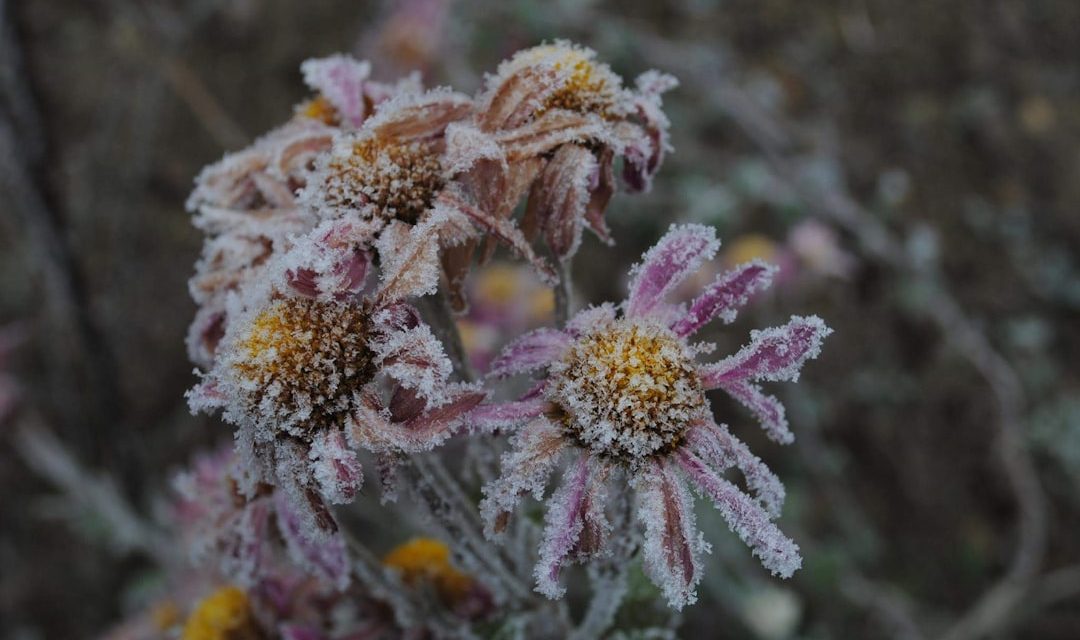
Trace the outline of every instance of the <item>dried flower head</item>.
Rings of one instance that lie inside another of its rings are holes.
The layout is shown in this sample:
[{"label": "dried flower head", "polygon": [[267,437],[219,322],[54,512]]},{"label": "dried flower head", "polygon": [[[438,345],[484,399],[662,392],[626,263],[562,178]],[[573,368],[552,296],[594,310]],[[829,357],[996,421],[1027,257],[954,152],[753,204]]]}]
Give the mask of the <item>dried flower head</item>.
[{"label": "dried flower head", "polygon": [[[543,329],[524,335],[508,347],[493,365],[493,375],[507,375],[543,370],[546,375],[537,386],[517,402],[481,406],[470,416],[476,428],[517,428],[513,450],[504,456],[502,477],[487,486],[481,508],[491,535],[500,534],[523,493],[542,494],[547,477],[567,450],[576,452],[562,485],[549,502],[540,560],[535,570],[540,591],[554,598],[562,594],[558,571],[568,559],[586,559],[602,551],[611,526],[604,511],[609,482],[625,474],[638,497],[637,515],[645,529],[644,558],[648,573],[676,608],[693,602],[701,569],[699,556],[709,548],[696,529],[687,480],[715,504],[729,524],[773,573],[789,577],[801,564],[797,546],[770,522],[778,514],[785,493],[778,479],[723,426],[715,423],[704,391],[720,388],[752,410],[775,441],[791,441],[780,402],[759,390],[757,380],[795,380],[804,361],[816,356],[829,329],[817,317],[794,317],[786,326],[752,333],[750,344],[734,355],[713,364],[698,363],[696,356],[711,347],[689,342],[689,337],[715,317],[730,323],[751,294],[767,286],[775,270],[760,262],[745,263],[719,277],[686,307],[670,305],[663,299],[716,252],[719,245],[710,227],[674,226],[633,270],[629,296],[619,308],[607,304],[580,312],[563,330]],[[733,466],[743,472],[755,500],[719,475]]]}]

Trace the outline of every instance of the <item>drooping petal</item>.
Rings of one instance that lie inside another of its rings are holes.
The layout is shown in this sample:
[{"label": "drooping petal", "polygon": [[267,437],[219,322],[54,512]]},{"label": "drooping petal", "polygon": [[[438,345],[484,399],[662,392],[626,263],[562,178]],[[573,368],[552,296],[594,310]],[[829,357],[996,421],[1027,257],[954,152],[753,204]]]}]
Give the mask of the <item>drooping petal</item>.
[{"label": "drooping petal", "polygon": [[678,86],[677,78],[654,70],[641,74],[636,80],[637,93],[633,98],[638,117],[642,121],[649,143],[646,153],[644,147],[631,152],[626,153],[627,161],[624,165],[624,179],[631,188],[638,191],[648,191],[651,186],[651,180],[662,164],[664,154],[671,150],[668,135],[669,121],[662,109],[662,94]]},{"label": "drooping petal", "polygon": [[395,220],[383,230],[376,244],[381,262],[382,273],[378,295],[379,303],[386,304],[396,302],[412,296],[422,296],[434,292],[438,286],[440,269],[439,254],[439,236],[430,219],[413,226]]},{"label": "drooping petal", "polygon": [[692,426],[687,433],[687,444],[694,453],[720,474],[733,466],[739,469],[746,481],[747,485],[754,493],[770,517],[777,517],[780,513],[786,494],[785,488],[778,477],[765,465],[763,461],[752,453],[747,446],[728,431],[727,427],[708,421]]},{"label": "drooping petal", "polygon": [[325,531],[305,525],[306,517],[297,510],[295,501],[288,498],[284,493],[279,491],[274,493],[274,499],[278,528],[293,559],[300,564],[323,578],[340,590],[344,590],[350,582],[351,569],[345,542],[338,531]]},{"label": "drooping petal", "polygon": [[592,188],[599,183],[599,165],[593,153],[585,147],[574,144],[565,144],[558,148],[545,168],[533,185],[529,197],[526,218],[536,219],[536,223],[543,231],[545,239],[556,256],[564,260],[572,256],[578,247]]},{"label": "drooping petal", "polygon": [[798,546],[778,529],[761,506],[735,486],[714,473],[696,456],[684,450],[675,453],[678,464],[703,494],[711,499],[733,532],[752,549],[753,554],[758,557],[764,566],[775,575],[788,579],[802,565]]},{"label": "drooping petal", "polygon": [[562,355],[573,339],[558,329],[542,328],[526,333],[507,345],[491,365],[489,376],[503,377],[531,372],[544,367]]},{"label": "drooping petal", "polygon": [[363,398],[354,415],[349,420],[346,427],[349,438],[356,446],[377,452],[407,452],[412,453],[430,450],[443,442],[451,436],[466,414],[486,398],[486,393],[468,385],[452,385],[444,390],[443,401],[404,423],[393,422],[389,409],[384,409],[372,392],[365,392]]},{"label": "drooping petal", "polygon": [[332,504],[348,504],[354,500],[363,482],[363,476],[360,463],[355,453],[347,446],[343,432],[339,430],[329,430],[317,434],[313,437],[309,454],[312,474],[318,484],[321,495]]},{"label": "drooping petal", "polygon": [[657,461],[631,476],[631,482],[638,495],[637,515],[645,530],[643,548],[645,569],[650,578],[663,592],[670,606],[678,610],[697,601],[696,586],[701,578],[701,555],[708,552],[710,548],[696,527],[692,499],[685,484],[665,461]]},{"label": "drooping petal", "polygon": [[818,316],[802,317],[796,316],[785,326],[751,332],[751,342],[735,354],[702,370],[702,382],[706,389],[713,389],[734,381],[797,381],[800,369],[806,361],[818,355],[824,338],[832,332]]},{"label": "drooping petal", "polygon": [[601,118],[593,114],[582,114],[559,110],[554,110],[523,126],[497,134],[495,138],[505,150],[507,161],[512,163],[545,154],[564,144],[573,143],[581,143],[593,140],[611,141],[612,137],[609,128]]},{"label": "drooping petal", "polygon": [[482,405],[473,410],[465,419],[466,426],[471,433],[487,433],[495,430],[513,427],[544,414],[552,408],[552,403],[544,397],[535,397],[516,401]]},{"label": "drooping petal", "polygon": [[614,243],[603,215],[611,198],[615,193],[614,162],[614,152],[609,146],[601,151],[596,177],[596,182],[590,188],[590,195],[585,214],[585,222],[603,243],[610,246]]},{"label": "drooping petal", "polygon": [[516,506],[525,493],[531,493],[538,498],[542,495],[548,476],[558,461],[560,455],[569,445],[558,428],[545,418],[537,418],[521,429],[511,441],[511,450],[502,456],[500,477],[483,488],[484,498],[480,505],[480,512],[485,524],[485,535],[490,539],[496,539],[503,533]]},{"label": "drooping petal", "polygon": [[562,566],[570,556],[578,541],[584,528],[584,514],[586,507],[586,496],[589,483],[589,455],[582,454],[577,463],[568,467],[562,484],[547,503],[543,536],[539,552],[539,558],[534,571],[538,591],[549,598],[558,599],[566,592],[559,582],[559,574]]},{"label": "drooping petal", "polygon": [[702,262],[711,258],[719,247],[713,228],[695,224],[672,226],[659,242],[645,253],[641,262],[632,269],[629,293],[627,300],[626,315],[631,318],[645,316],[662,302],[663,297],[700,266]]},{"label": "drooping petal", "polygon": [[759,421],[767,436],[771,439],[781,444],[789,444],[794,441],[794,435],[788,427],[785,408],[777,397],[764,393],[758,385],[743,381],[722,382],[721,388],[732,397],[749,409]]},{"label": "drooping petal", "polygon": [[441,387],[453,370],[451,362],[443,350],[442,344],[426,324],[398,328],[391,324],[395,311],[383,310],[373,315],[373,324],[377,331],[369,340],[368,344],[382,373],[396,380],[403,386],[413,390],[430,401],[438,397]]},{"label": "drooping petal", "polygon": [[774,266],[756,260],[738,266],[734,269],[722,274],[697,297],[693,301],[687,311],[671,328],[680,336],[691,335],[715,317],[720,317],[724,323],[734,322],[738,308],[744,305],[752,294],[768,287],[777,270]]},{"label": "drooping petal", "polygon": [[368,107],[364,99],[364,85],[370,74],[370,64],[366,61],[359,61],[344,55],[336,55],[325,58],[309,59],[302,63],[301,68],[305,83],[310,87],[320,92],[336,109],[344,122],[353,127],[359,127],[368,115]]}]

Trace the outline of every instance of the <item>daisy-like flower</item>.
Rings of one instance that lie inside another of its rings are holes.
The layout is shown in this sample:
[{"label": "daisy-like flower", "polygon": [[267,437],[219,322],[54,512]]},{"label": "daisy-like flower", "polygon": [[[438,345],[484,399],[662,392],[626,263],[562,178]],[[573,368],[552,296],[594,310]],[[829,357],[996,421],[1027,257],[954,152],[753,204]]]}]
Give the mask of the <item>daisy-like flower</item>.
[{"label": "daisy-like flower", "polygon": [[528,238],[540,234],[558,258],[565,259],[575,254],[585,225],[606,242],[612,242],[602,215],[616,187],[614,176],[615,160],[622,158],[624,182],[631,191],[647,191],[669,145],[667,135],[668,121],[661,108],[661,95],[678,84],[673,77],[653,71],[641,75],[631,91],[607,65],[596,60],[594,52],[561,40],[519,52],[501,65],[477,100],[477,109],[471,121],[449,128],[450,160],[482,208],[497,216],[509,216],[519,200],[486,202],[484,196],[493,184],[527,182],[528,204],[522,227]]},{"label": "daisy-like flower", "polygon": [[[485,232],[507,243],[551,278],[547,266],[537,257],[521,232],[503,217],[492,215],[466,193],[445,157],[447,127],[470,116],[474,104],[470,97],[441,88],[420,94],[404,94],[381,106],[378,114],[355,131],[337,135],[331,151],[319,160],[318,168],[302,194],[302,201],[328,226],[348,225],[347,243],[340,243],[339,259],[360,253],[368,256],[387,229],[398,228],[392,235],[397,241],[387,247],[393,253],[414,252],[420,260],[413,268],[436,273],[445,264],[451,284],[459,283],[463,272],[449,268],[453,261],[439,261],[443,249],[474,242]],[[490,185],[499,198],[521,197],[525,184],[514,185]],[[296,265],[297,270],[320,271],[308,265]]]},{"label": "daisy-like flower", "polygon": [[[242,469],[238,491],[248,499],[258,495],[263,485],[277,486],[288,500],[306,536],[336,532],[336,525],[326,505],[352,502],[361,486],[362,474],[355,450],[364,449],[378,454],[381,471],[388,471],[399,454],[431,450],[450,436],[463,415],[486,397],[476,387],[447,381],[453,369],[436,337],[404,299],[430,289],[426,271],[414,269],[415,255],[394,253],[382,261],[382,281],[371,297],[339,295],[330,298],[308,295],[282,272],[289,259],[281,257],[261,291],[254,288],[229,300],[231,321],[212,368],[188,395],[192,410],[223,410],[224,419],[237,427],[237,446]],[[380,240],[394,241],[390,231]]]},{"label": "daisy-like flower", "polygon": [[[608,484],[625,476],[637,497],[637,516],[645,530],[643,551],[646,571],[676,609],[694,602],[701,573],[701,554],[710,548],[696,528],[688,483],[713,502],[733,530],[772,573],[788,578],[801,564],[798,547],[773,524],[784,498],[783,484],[723,425],[715,423],[705,392],[720,388],[755,413],[772,439],[784,443],[792,441],[780,402],[760,389],[758,381],[795,380],[804,361],[815,356],[830,331],[818,317],[795,317],[785,326],[751,333],[750,343],[730,357],[707,365],[696,360],[712,346],[688,341],[695,332],[716,317],[729,323],[751,294],[767,286],[775,270],[760,262],[748,263],[722,274],[687,306],[669,304],[663,299],[715,253],[719,245],[711,228],[698,225],[674,226],[632,271],[629,296],[619,307],[604,305],[580,312],[563,330],[539,329],[512,342],[492,366],[494,376],[542,371],[545,375],[535,388],[518,401],[481,406],[470,416],[476,428],[516,428],[512,450],[504,456],[502,477],[486,486],[481,510],[492,538],[502,532],[523,493],[542,494],[548,476],[566,454],[573,454],[562,484],[549,501],[536,576],[539,590],[550,597],[560,597],[559,570],[569,560],[583,560],[602,552],[610,526],[604,511]],[[740,469],[754,498],[721,476],[731,466]]]},{"label": "daisy-like flower", "polygon": [[369,64],[343,56],[307,60],[301,67],[305,81],[317,95],[298,106],[292,118],[245,149],[225,156],[222,160],[205,168],[196,179],[196,186],[186,205],[195,215],[194,224],[208,236],[189,288],[199,309],[188,336],[188,349],[193,362],[208,367],[226,326],[225,297],[260,274],[271,256],[289,247],[293,235],[309,232],[319,220],[297,202],[296,191],[305,185],[317,155],[330,149],[335,132],[360,126],[382,102],[399,93],[419,92],[419,84],[415,79],[391,86],[369,81]]}]

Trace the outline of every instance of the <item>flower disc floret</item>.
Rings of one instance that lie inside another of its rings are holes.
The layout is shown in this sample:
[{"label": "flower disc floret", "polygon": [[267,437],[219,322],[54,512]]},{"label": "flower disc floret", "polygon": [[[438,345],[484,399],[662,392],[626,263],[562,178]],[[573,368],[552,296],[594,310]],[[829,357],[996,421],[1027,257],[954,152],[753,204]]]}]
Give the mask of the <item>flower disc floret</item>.
[{"label": "flower disc floret", "polygon": [[631,462],[671,451],[680,443],[692,421],[704,414],[705,401],[695,365],[683,341],[668,329],[656,324],[621,319],[583,336],[574,343],[561,360],[553,364],[549,398],[562,410],[562,423],[569,436],[596,454]]},{"label": "flower disc floret", "polygon": [[246,403],[253,413],[288,431],[306,431],[339,424],[352,407],[356,393],[371,377],[373,356],[366,343],[369,322],[367,315],[359,306],[336,302],[324,302],[306,298],[291,298],[272,302],[254,317],[240,335],[230,359],[231,368],[240,388],[246,391]]}]

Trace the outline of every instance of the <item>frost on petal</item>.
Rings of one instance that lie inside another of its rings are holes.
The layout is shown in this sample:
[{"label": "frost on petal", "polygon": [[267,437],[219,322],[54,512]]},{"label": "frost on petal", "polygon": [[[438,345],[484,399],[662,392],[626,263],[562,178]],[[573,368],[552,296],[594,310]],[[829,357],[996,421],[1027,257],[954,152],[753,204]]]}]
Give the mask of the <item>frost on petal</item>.
[{"label": "frost on petal", "polygon": [[264,500],[256,500],[246,505],[239,513],[219,524],[224,529],[218,532],[219,540],[217,555],[221,572],[240,585],[251,586],[256,582],[265,569],[270,557],[269,541],[270,537],[268,528],[270,515],[270,505]]},{"label": "frost on petal", "polygon": [[373,394],[367,393],[348,425],[350,439],[355,445],[377,452],[408,452],[412,453],[430,450],[443,442],[453,434],[468,412],[472,410],[486,398],[486,393],[470,385],[449,385],[444,391],[440,403],[405,421],[395,421],[391,410],[383,407]]},{"label": "frost on petal", "polygon": [[617,144],[618,142],[612,135],[610,128],[601,117],[591,114],[581,114],[563,111],[552,111],[524,126],[502,133],[496,134],[496,140],[505,150],[507,161],[514,162],[548,153],[564,144],[583,143],[598,141]]},{"label": "frost on petal", "polygon": [[466,426],[471,433],[486,433],[519,425],[532,419],[541,416],[552,408],[551,402],[542,396],[515,401],[481,405],[468,414],[465,420]]},{"label": "frost on petal", "polygon": [[430,224],[426,225],[422,223],[414,226],[396,221],[383,230],[376,244],[381,261],[382,273],[379,292],[380,301],[395,302],[411,296],[420,296],[432,293],[437,289],[439,278],[439,237]]},{"label": "frost on petal", "polygon": [[[307,521],[313,516],[307,516],[297,509],[297,502],[280,491],[275,493],[274,498],[278,528],[294,561],[323,578],[340,590],[344,590],[350,582],[351,568],[345,541],[338,531],[326,531],[309,526]],[[313,508],[326,509],[325,505],[312,505]]]},{"label": "frost on petal", "polygon": [[691,450],[704,462],[720,473],[735,466],[743,475],[749,488],[761,503],[770,517],[776,517],[780,514],[786,495],[785,487],[777,476],[767,467],[763,461],[752,453],[747,446],[728,431],[727,427],[709,421],[693,426],[687,433],[687,443]]},{"label": "frost on petal", "polygon": [[544,367],[562,355],[571,342],[571,337],[565,333],[556,329],[542,328],[524,334],[507,345],[492,364],[489,376],[503,377],[530,372]]},{"label": "frost on petal", "polygon": [[559,147],[532,187],[526,211],[526,219],[534,220],[533,224],[540,228],[548,245],[558,258],[565,260],[573,256],[578,248],[592,189],[599,185],[600,167],[593,153],[584,147],[574,144],[567,144]]},{"label": "frost on petal", "polygon": [[461,174],[471,169],[482,160],[494,161],[497,165],[503,161],[503,152],[493,136],[480,130],[470,123],[454,122],[447,126],[445,133],[445,143],[446,147],[442,159],[443,165],[449,174]]},{"label": "frost on petal", "polygon": [[281,256],[281,268],[285,274],[287,284],[299,293],[308,297],[334,298],[359,292],[363,286],[371,263],[371,257],[367,249],[383,225],[364,220],[355,214],[349,214],[341,218],[324,221],[307,235],[297,239],[289,251]]},{"label": "frost on petal", "polygon": [[716,475],[697,457],[686,451],[676,452],[678,464],[703,494],[711,499],[733,532],[752,549],[753,553],[769,571],[778,576],[788,578],[802,565],[798,546],[778,529],[761,506],[731,483]]},{"label": "frost on petal", "polygon": [[738,309],[745,305],[751,295],[768,287],[777,270],[774,266],[756,260],[738,266],[734,269],[722,274],[697,297],[693,300],[685,314],[676,321],[672,328],[679,336],[689,336],[716,317],[721,318],[724,323],[730,323],[734,321]]},{"label": "frost on petal", "polygon": [[566,592],[559,582],[559,574],[562,566],[575,548],[585,526],[584,515],[587,505],[586,495],[589,484],[589,455],[583,454],[576,463],[568,468],[562,484],[547,503],[543,536],[539,551],[539,558],[534,572],[537,582],[537,591],[551,599],[558,599]]},{"label": "frost on petal", "polygon": [[396,329],[389,326],[391,311],[384,310],[375,314],[373,321],[381,330],[377,336],[373,336],[368,343],[375,355],[377,364],[382,372],[396,380],[404,387],[414,390],[421,396],[431,401],[437,398],[444,382],[452,372],[452,364],[444,352],[442,344],[426,324],[419,324],[413,327]]},{"label": "frost on petal", "polygon": [[607,302],[581,310],[569,320],[565,328],[566,333],[574,337],[579,337],[587,333],[606,326],[615,320],[616,312],[615,306]]},{"label": "frost on petal", "polygon": [[545,418],[538,418],[525,426],[511,441],[511,450],[502,456],[500,477],[483,488],[484,498],[480,505],[480,512],[485,524],[485,535],[494,540],[503,533],[516,506],[525,493],[531,493],[538,498],[542,495],[548,476],[558,461],[560,455],[568,445],[559,429]]},{"label": "frost on petal", "polygon": [[383,103],[377,113],[365,123],[364,128],[379,138],[398,140],[404,142],[429,138],[442,135],[449,124],[466,118],[472,110],[473,103],[470,97],[446,88],[437,88],[421,93],[402,92]]},{"label": "frost on petal", "polygon": [[794,441],[794,436],[788,425],[785,408],[777,397],[764,393],[758,385],[743,381],[724,382],[720,387],[732,397],[749,409],[756,417],[769,438],[781,444],[789,444]]},{"label": "frost on petal", "polygon": [[646,315],[660,304],[664,296],[698,268],[705,261],[711,259],[719,247],[713,228],[695,224],[682,225],[673,225],[657,243],[643,255],[642,261],[632,269],[626,312],[627,317],[641,317]]},{"label": "frost on petal", "polygon": [[360,126],[368,114],[368,106],[365,102],[364,86],[370,75],[370,64],[366,61],[359,61],[341,54],[324,58],[307,60],[302,63],[301,68],[305,83],[326,98],[340,114],[343,120],[353,127]]},{"label": "frost on petal", "polygon": [[697,601],[696,587],[702,576],[701,554],[709,552],[710,548],[696,528],[692,498],[684,482],[666,462],[657,461],[636,473],[631,480],[638,497],[637,515],[645,529],[643,548],[645,570],[649,577],[663,592],[671,607],[681,610],[685,606]]},{"label": "frost on petal", "polygon": [[354,452],[347,446],[344,435],[340,430],[330,430],[316,435],[312,440],[310,454],[312,475],[318,484],[321,495],[332,504],[347,504],[354,500],[362,484],[363,478],[361,466]]},{"label": "frost on petal", "polygon": [[785,326],[751,332],[751,342],[734,355],[702,370],[702,382],[706,389],[725,387],[728,383],[742,381],[797,381],[800,369],[807,360],[814,358],[819,354],[823,340],[832,332],[818,316],[802,317],[796,316]]},{"label": "frost on petal", "polygon": [[669,121],[662,109],[662,94],[678,86],[678,80],[672,76],[652,70],[640,75],[636,80],[637,91],[633,101],[638,117],[641,121],[649,141],[648,153],[627,154],[627,162],[624,166],[624,177],[628,185],[639,191],[648,191],[651,185],[651,180],[662,163],[664,154],[671,150],[668,135]]}]

